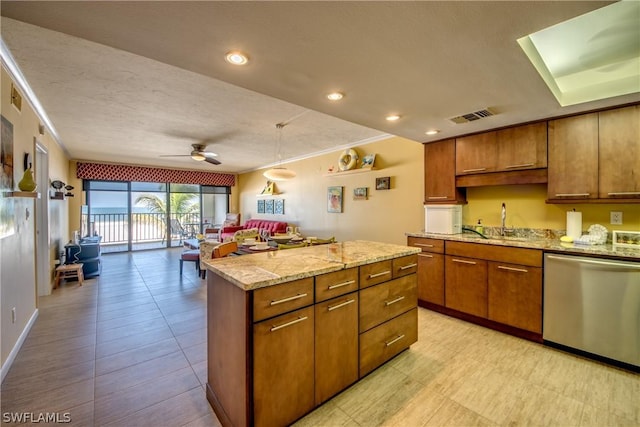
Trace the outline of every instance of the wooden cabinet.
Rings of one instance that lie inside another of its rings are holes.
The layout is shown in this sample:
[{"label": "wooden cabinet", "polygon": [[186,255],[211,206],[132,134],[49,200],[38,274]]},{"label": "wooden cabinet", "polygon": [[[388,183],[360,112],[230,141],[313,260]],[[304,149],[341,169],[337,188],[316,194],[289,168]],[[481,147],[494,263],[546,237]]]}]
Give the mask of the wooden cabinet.
[{"label": "wooden cabinet", "polygon": [[598,192],[598,113],[593,113],[548,121],[548,127],[549,138],[548,145],[548,200],[580,200],[597,199]]},{"label": "wooden cabinet", "polygon": [[604,199],[640,198],[640,106],[636,105],[628,107],[598,113],[599,125],[599,198]]},{"label": "wooden cabinet", "polygon": [[289,425],[294,421],[313,409],[315,405],[314,396],[314,308],[311,306],[254,324],[253,331],[253,396],[260,396],[254,400],[254,417],[255,426]]},{"label": "wooden cabinet", "polygon": [[488,319],[536,333],[542,334],[542,268],[522,265],[518,265],[495,262],[489,262],[488,271]]},{"label": "wooden cabinet", "polygon": [[485,260],[447,255],[445,258],[445,275],[446,279],[445,294],[445,303],[446,307],[465,313],[480,317],[487,318],[487,263]]},{"label": "wooden cabinet", "polygon": [[433,143],[424,144],[424,174],[425,180],[424,184],[425,196],[424,203],[460,203],[465,201],[465,196],[462,189],[456,188],[456,147],[454,139],[450,139]]},{"label": "wooden cabinet", "polygon": [[343,296],[319,303],[315,305],[315,404],[319,405],[358,380],[359,376],[358,357],[359,348],[358,343],[358,313],[359,297],[358,292],[352,292]]},{"label": "wooden cabinet", "polygon": [[547,168],[547,126],[546,122],[540,122],[527,125],[513,127],[497,131],[496,137],[497,141],[497,170],[502,171],[508,171],[528,169]]},{"label": "wooden cabinet", "polygon": [[498,148],[497,141],[497,133],[493,131],[460,138],[456,138],[456,175],[483,173],[492,172],[496,171],[497,167]]},{"label": "wooden cabinet", "polygon": [[361,289],[389,280],[393,277],[392,260],[386,260],[384,261],[376,262],[359,267],[359,281]]},{"label": "wooden cabinet", "polygon": [[418,301],[444,306],[445,302],[444,281],[444,241],[442,240],[414,237],[408,237],[407,245],[422,248],[422,253],[417,254],[418,260],[417,278],[418,284]]},{"label": "wooden cabinet", "polygon": [[364,332],[378,325],[387,321],[412,308],[417,306],[417,298],[416,275],[411,275],[392,280],[384,283],[361,290],[360,295],[360,305],[359,326],[360,332]]},{"label": "wooden cabinet", "polygon": [[299,308],[313,304],[314,298],[314,278],[307,278],[280,285],[259,289],[253,292],[253,320],[257,321],[282,314]]},{"label": "wooden cabinet", "polygon": [[358,278],[358,268],[351,268],[342,270],[317,276],[315,280],[315,296],[316,302],[324,301],[350,292],[357,291],[359,287]]}]

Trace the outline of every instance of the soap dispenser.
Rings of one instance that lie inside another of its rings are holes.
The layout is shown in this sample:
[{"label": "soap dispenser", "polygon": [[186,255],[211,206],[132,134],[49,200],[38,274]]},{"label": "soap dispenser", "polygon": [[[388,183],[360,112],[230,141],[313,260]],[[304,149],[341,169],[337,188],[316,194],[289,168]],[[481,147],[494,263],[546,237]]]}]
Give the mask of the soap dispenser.
[{"label": "soap dispenser", "polygon": [[483,234],[484,230],[483,226],[481,222],[481,219],[479,219],[475,228],[475,231],[481,234]]}]

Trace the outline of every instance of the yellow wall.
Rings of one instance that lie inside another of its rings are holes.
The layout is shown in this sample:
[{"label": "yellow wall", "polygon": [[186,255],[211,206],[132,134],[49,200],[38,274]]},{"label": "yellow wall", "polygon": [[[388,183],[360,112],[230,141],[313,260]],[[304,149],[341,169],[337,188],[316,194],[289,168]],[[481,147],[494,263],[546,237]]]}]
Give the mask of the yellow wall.
[{"label": "yellow wall", "polygon": [[[364,145],[355,148],[360,156],[376,153],[375,170],[359,174],[324,177],[331,165],[337,170],[340,151],[286,164],[287,168],[296,171],[297,177],[292,180],[276,183],[276,189],[283,194],[274,197],[285,199],[285,215],[257,214],[257,197],[267,182],[262,170],[240,175],[238,189],[239,205],[243,222],[251,218],[259,218],[286,221],[299,227],[303,235],[324,238],[334,236],[340,241],[362,239],[401,244],[406,244],[405,232],[423,229],[423,144],[397,137],[392,138]],[[327,213],[327,190],[328,186],[344,186],[343,213]],[[375,190],[375,178],[391,176],[391,190]],[[369,187],[369,200],[353,200],[353,190],[357,187]]]},{"label": "yellow wall", "polygon": [[[463,207],[463,224],[476,224],[478,219],[482,219],[483,225],[498,227],[501,223],[501,204],[505,201],[507,209],[507,217],[506,224],[508,228],[531,228],[561,230],[566,230],[566,212],[574,209],[582,213],[583,230],[586,231],[590,225],[601,224],[610,230],[640,231],[640,204],[546,204],[546,183],[536,185],[520,185],[480,187],[467,189],[467,198],[468,204]],[[623,225],[610,225],[610,211],[623,212]]]},{"label": "yellow wall", "polygon": [[[13,203],[15,214],[15,233],[0,240],[0,299],[1,359],[3,367],[8,357],[36,311],[37,301],[35,254],[35,218],[36,200],[28,198],[17,198],[5,199],[0,197],[0,203]],[[47,149],[49,158],[49,176],[55,176],[59,179],[67,179],[68,161],[63,151],[49,134],[40,135],[38,130],[41,122],[30,105],[28,100],[23,96],[22,108],[20,112],[11,105],[10,98],[12,79],[3,66],[1,76],[1,112],[13,125],[14,187],[17,191],[17,184],[23,174],[23,155],[30,152],[34,160],[34,173],[38,174],[38,166],[35,162],[35,137]],[[50,283],[54,267],[53,260],[56,256],[56,246],[68,233],[68,212],[66,203],[56,203],[47,199],[47,189],[37,188],[44,200],[49,213],[50,233],[49,261]],[[15,306],[16,312],[16,322],[12,323],[11,312]]]}]

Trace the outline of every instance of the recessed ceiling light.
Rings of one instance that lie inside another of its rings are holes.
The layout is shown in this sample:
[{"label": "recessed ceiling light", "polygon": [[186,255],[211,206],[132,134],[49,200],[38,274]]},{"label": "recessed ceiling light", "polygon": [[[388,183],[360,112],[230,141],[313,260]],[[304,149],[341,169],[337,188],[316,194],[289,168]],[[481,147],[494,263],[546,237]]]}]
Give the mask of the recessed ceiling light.
[{"label": "recessed ceiling light", "polygon": [[327,95],[327,98],[332,101],[334,101],[341,100],[344,96],[344,94],[339,92],[332,92]]},{"label": "recessed ceiling light", "polygon": [[236,51],[232,51],[227,53],[225,59],[226,57],[227,63],[228,62],[234,65],[244,65],[248,63],[248,57],[244,54],[242,52]]},{"label": "recessed ceiling light", "polygon": [[399,115],[391,114],[393,115],[388,115],[386,118],[387,121],[396,121],[400,119],[400,115]]},{"label": "recessed ceiling light", "polygon": [[430,135],[430,136],[438,134],[440,131],[441,130],[433,129],[431,130],[425,131],[426,135]]}]

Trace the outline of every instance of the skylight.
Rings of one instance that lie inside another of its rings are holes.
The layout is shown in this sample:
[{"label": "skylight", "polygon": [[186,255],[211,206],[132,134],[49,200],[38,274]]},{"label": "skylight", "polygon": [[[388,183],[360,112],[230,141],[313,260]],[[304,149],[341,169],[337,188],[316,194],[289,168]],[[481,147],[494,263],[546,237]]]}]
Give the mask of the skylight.
[{"label": "skylight", "polygon": [[521,38],[518,42],[556,98],[561,106],[571,105],[633,93],[640,92],[640,2],[633,0],[623,0]]}]

